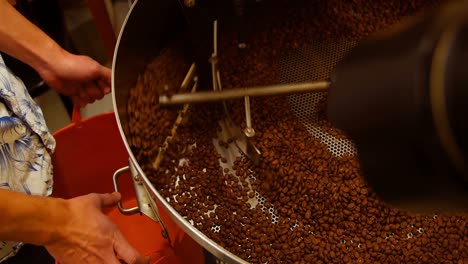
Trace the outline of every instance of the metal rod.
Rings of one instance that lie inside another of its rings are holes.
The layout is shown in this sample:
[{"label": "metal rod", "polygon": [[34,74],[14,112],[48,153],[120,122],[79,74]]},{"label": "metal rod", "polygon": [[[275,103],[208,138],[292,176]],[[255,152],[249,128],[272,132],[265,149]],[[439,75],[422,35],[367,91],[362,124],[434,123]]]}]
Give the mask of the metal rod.
[{"label": "metal rod", "polygon": [[190,83],[193,79],[194,78],[196,66],[195,63],[192,63],[192,64],[182,83],[181,85],[182,91],[185,91]]},{"label": "metal rod", "polygon": [[220,73],[218,70],[216,73],[216,78],[218,86],[218,90],[221,91],[223,90],[221,80]]},{"label": "metal rod", "polygon": [[[232,121],[231,117],[227,108],[227,106],[225,102],[222,102],[223,106],[226,116],[228,119],[231,124],[232,122]],[[217,75],[217,79],[219,91],[222,91],[223,90],[221,80],[220,73],[218,70]]]},{"label": "metal rod", "polygon": [[218,47],[217,43],[218,37],[218,21],[216,20],[214,20],[213,29],[213,52],[217,57],[218,53]]},{"label": "metal rod", "polygon": [[212,62],[212,81],[213,89],[214,91],[218,91],[218,89],[216,79],[216,68],[214,64]]},{"label": "metal rod", "polygon": [[212,72],[212,81],[213,89],[214,91],[218,91],[217,80],[216,81],[217,63],[218,58],[217,55],[217,37],[218,25],[217,20],[214,20],[213,25],[213,52],[210,59],[211,66]]},{"label": "metal rod", "polygon": [[[189,104],[185,104],[179,113],[175,121],[171,130],[171,135],[167,136],[155,159],[152,164],[152,165],[154,169],[158,169],[161,162],[163,158],[164,153],[171,142],[179,127],[183,120],[185,115],[186,115],[190,105]],[[199,82],[195,81],[192,87],[191,92],[195,92],[197,88]]]},{"label": "metal rod", "polygon": [[162,105],[170,105],[190,103],[199,103],[219,101],[241,98],[247,96],[255,97],[266,96],[270,96],[291,94],[300,93],[321,92],[326,91],[330,84],[330,82],[324,81],[318,81],[314,82],[300,83],[267,86],[240,88],[236,88],[214,92],[212,91],[203,91],[192,93],[183,93],[175,94],[169,97],[165,95],[159,96],[159,103]]},{"label": "metal rod", "polygon": [[244,97],[245,105],[246,124],[246,128],[244,132],[245,133],[247,137],[253,137],[255,133],[254,129],[252,127],[251,116],[250,99],[249,95]]},{"label": "metal rod", "polygon": [[245,105],[246,121],[246,126],[247,128],[251,128],[252,125],[251,122],[250,103],[250,98],[249,96],[245,96]]}]

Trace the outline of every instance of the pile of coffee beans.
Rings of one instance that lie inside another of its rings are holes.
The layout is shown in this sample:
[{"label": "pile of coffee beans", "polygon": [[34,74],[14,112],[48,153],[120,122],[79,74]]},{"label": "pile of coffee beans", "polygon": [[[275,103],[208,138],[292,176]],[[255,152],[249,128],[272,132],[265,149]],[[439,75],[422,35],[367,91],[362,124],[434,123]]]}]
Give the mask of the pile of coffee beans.
[{"label": "pile of coffee beans", "polygon": [[[157,105],[157,96],[172,87],[179,87],[189,67],[175,49],[168,49],[155,58],[138,80],[136,87],[131,90],[129,101],[130,143],[140,165],[155,186],[180,215],[213,240],[231,252],[251,263],[464,263],[468,260],[468,245],[467,216],[463,214],[416,214],[393,208],[380,201],[363,180],[356,155],[347,154],[338,157],[332,154],[321,140],[312,136],[291,111],[286,97],[255,98],[251,104],[256,133],[251,142],[262,152],[260,162],[255,164],[243,154],[233,158],[221,155],[219,149],[236,149],[236,139],[220,139],[220,121],[226,117],[220,103],[191,105],[170,144],[163,146],[180,108],[168,108]],[[362,0],[327,0],[323,1],[305,1],[299,9],[284,8],[280,17],[267,17],[270,26],[247,39],[247,48],[239,50],[234,34],[221,34],[219,49],[223,84],[225,88],[277,83],[277,60],[292,50],[311,45],[317,41],[346,39],[357,40],[437,3],[433,1],[413,0],[409,1],[391,0],[366,1]],[[241,127],[245,127],[242,99],[226,102],[233,120]],[[347,137],[330,126],[322,113],[319,125],[335,137]],[[153,163],[161,148],[165,148],[162,162],[156,167]]]},{"label": "pile of coffee beans", "polygon": [[130,132],[132,136],[129,141],[129,144],[138,159],[147,162],[151,162],[147,159],[152,159],[159,153],[159,149],[162,145],[167,137],[171,135],[171,130],[176,119],[181,106],[165,107],[161,107],[158,102],[159,100],[159,95],[167,94],[170,86],[173,92],[177,92],[174,88],[180,86],[190,66],[185,60],[182,53],[178,49],[170,48],[161,51],[157,59],[148,64],[146,68],[145,73],[139,76],[135,87],[130,91],[128,103],[129,123]]}]

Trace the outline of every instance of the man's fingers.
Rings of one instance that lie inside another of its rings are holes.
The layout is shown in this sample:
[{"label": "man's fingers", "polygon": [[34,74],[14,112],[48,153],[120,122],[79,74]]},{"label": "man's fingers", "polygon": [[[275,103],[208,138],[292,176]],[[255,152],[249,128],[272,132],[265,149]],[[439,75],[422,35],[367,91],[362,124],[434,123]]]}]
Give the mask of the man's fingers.
[{"label": "man's fingers", "polygon": [[103,98],[104,96],[104,92],[98,87],[98,83],[96,82],[91,82],[87,84],[85,88],[87,94],[90,98],[99,100]]},{"label": "man's fingers", "polygon": [[120,232],[117,232],[115,235],[114,249],[116,252],[126,264],[149,264],[149,258],[141,255],[132,247]]},{"label": "man's fingers", "polygon": [[109,83],[101,79],[98,80],[98,85],[101,90],[104,94],[107,94],[111,92],[111,83]]},{"label": "man's fingers", "polygon": [[86,85],[85,85],[78,90],[78,97],[86,104],[90,103],[94,101],[87,92]]},{"label": "man's fingers", "polygon": [[[120,262],[118,258],[114,255],[112,256],[106,257],[106,264],[121,264],[123,262]],[[110,262],[108,263],[107,263],[107,259]]]},{"label": "man's fingers", "polygon": [[111,83],[111,75],[112,77],[111,71],[110,69],[101,65],[99,65],[99,69],[98,70],[99,74],[99,78],[98,79],[103,81],[104,83],[105,84],[110,87]]},{"label": "man's fingers", "polygon": [[113,192],[113,193],[102,194],[98,194],[100,202],[101,208],[106,207],[114,206],[121,198],[121,194],[117,192]]}]

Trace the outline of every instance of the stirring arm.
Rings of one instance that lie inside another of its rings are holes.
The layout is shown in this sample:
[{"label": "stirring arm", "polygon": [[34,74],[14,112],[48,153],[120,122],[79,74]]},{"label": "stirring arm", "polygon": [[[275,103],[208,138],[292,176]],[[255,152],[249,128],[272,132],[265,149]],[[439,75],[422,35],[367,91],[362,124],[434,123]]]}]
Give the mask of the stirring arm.
[{"label": "stirring arm", "polygon": [[237,88],[218,91],[201,91],[193,93],[183,93],[175,94],[169,97],[165,95],[159,96],[159,103],[162,105],[171,105],[191,103],[199,103],[219,101],[241,98],[248,96],[252,97],[269,96],[282,95],[300,93],[321,92],[326,91],[330,84],[328,81],[318,81],[316,82],[312,82],[288,84],[282,85],[262,86],[242,88]]}]

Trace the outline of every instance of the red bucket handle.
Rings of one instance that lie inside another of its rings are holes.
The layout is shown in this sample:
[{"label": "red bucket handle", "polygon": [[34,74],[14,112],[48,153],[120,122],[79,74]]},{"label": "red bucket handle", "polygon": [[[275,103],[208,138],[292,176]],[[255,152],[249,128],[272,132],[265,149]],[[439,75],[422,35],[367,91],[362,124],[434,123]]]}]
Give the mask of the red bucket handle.
[{"label": "red bucket handle", "polygon": [[80,109],[81,109],[79,106],[75,105],[73,109],[72,116],[72,122],[73,124],[77,124],[81,123],[82,119],[81,113]]}]

